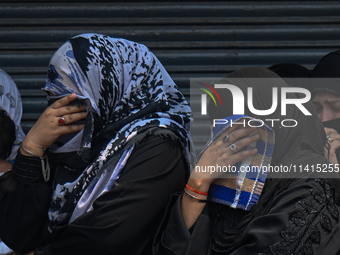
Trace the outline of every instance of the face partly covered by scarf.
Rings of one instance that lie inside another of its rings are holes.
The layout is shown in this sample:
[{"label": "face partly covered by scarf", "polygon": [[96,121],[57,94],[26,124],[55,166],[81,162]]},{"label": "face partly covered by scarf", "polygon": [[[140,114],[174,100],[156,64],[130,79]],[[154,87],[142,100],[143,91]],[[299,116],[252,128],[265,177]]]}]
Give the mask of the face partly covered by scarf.
[{"label": "face partly covered by scarf", "polygon": [[[72,38],[61,47],[51,59],[45,91],[52,93],[57,96],[49,96],[49,101],[75,92],[77,96],[77,103],[81,104],[88,112],[84,130],[78,133],[59,138],[50,150],[54,156],[67,154],[66,158],[75,157],[74,151],[87,165],[74,180],[57,181],[49,215],[50,215],[51,226],[73,220],[83,213],[91,209],[92,203],[100,194],[113,188],[115,180],[123,168],[126,161],[135,146],[132,142],[127,147],[128,142],[139,137],[144,132],[153,128],[172,131],[189,158],[189,138],[190,108],[184,97],[157,58],[143,45],[122,39],[111,38],[107,36],[95,34],[84,34]],[[61,170],[76,168],[69,160],[61,160]],[[105,164],[111,157],[118,157],[112,165]],[[71,206],[64,206],[67,200],[74,201]]]},{"label": "face partly covered by scarf", "polygon": [[[116,39],[105,36],[93,34],[86,34],[72,38],[57,51],[51,60],[46,85],[43,89],[60,97],[75,92],[79,99],[87,98],[90,102],[91,111],[98,117],[97,121],[98,129],[102,130],[107,124],[115,122],[115,128],[116,132],[128,123],[143,118],[163,117],[176,120],[183,127],[188,128],[190,117],[190,109],[182,94],[178,90],[176,86],[157,58],[143,45],[121,39]],[[74,151],[74,148],[69,149],[71,141],[56,149],[56,152]],[[82,147],[91,147],[91,142],[89,138],[87,142],[83,142]],[[84,132],[88,132],[86,124]],[[81,103],[88,108],[87,103]],[[92,121],[86,121],[90,125]],[[91,113],[89,118],[93,118]],[[80,139],[76,138],[78,143]]]},{"label": "face partly covered by scarf", "polygon": [[[319,155],[323,155],[325,140],[325,135],[322,124],[317,117],[315,110],[311,102],[302,104],[311,115],[306,115],[297,107],[293,104],[287,104],[285,116],[282,112],[281,105],[281,90],[285,87],[290,87],[278,76],[269,70],[262,68],[250,67],[236,71],[229,75],[220,82],[222,84],[232,84],[237,86],[242,92],[245,97],[244,103],[245,115],[263,120],[267,124],[275,131],[275,144],[272,164],[287,164],[291,162],[299,161],[306,150],[313,151]],[[215,119],[224,118],[233,115],[233,98],[227,89],[218,89],[218,92],[221,96],[223,103],[223,107],[216,107],[212,104],[209,105],[209,113],[211,119]],[[273,88],[277,88],[278,98],[276,110],[268,115],[256,115],[250,111],[247,104],[249,95],[247,90],[250,86],[252,89],[252,99],[253,107],[258,110],[269,110],[273,105]],[[288,93],[286,98],[293,99],[305,98],[305,95],[296,93]],[[290,120],[288,119],[297,121],[292,123],[286,122],[284,124],[291,125],[297,123],[296,127],[284,127],[281,123],[282,120]],[[274,125],[265,119],[275,119]]]},{"label": "face partly covered by scarf", "polygon": [[[211,187],[210,196],[213,201],[223,203],[235,208],[240,208],[246,210],[251,210],[251,206],[257,203],[265,183],[268,173],[263,169],[269,169],[273,166],[282,166],[298,165],[310,162],[308,158],[310,153],[315,152],[318,156],[316,157],[322,157],[325,138],[321,124],[315,115],[315,111],[310,102],[303,105],[307,110],[314,115],[305,115],[299,108],[292,104],[287,104],[286,114],[282,114],[281,103],[281,89],[289,86],[282,79],[272,72],[263,68],[246,68],[235,72],[228,76],[219,83],[224,84],[230,84],[235,86],[244,94],[244,103],[245,115],[259,120],[253,119],[250,125],[261,126],[261,120],[263,126],[256,131],[261,134],[261,138],[258,142],[248,145],[248,149],[257,147],[258,154],[243,161],[235,165],[237,170],[234,174],[230,174],[229,178],[219,180]],[[217,89],[218,93],[222,97],[223,106],[216,107],[212,102],[209,107],[209,112],[211,119],[224,119],[233,115],[235,109],[234,98],[228,89]],[[222,125],[217,121],[213,131],[212,139],[216,139],[216,136],[221,133],[230,126],[230,122],[242,123],[245,119],[240,115],[236,115],[228,118],[226,124]],[[278,173],[270,174],[268,176],[276,178],[293,178],[297,176],[293,174],[285,174],[283,171]],[[277,108],[269,114],[261,115],[254,114],[255,110],[263,110],[274,109]],[[303,96],[296,93],[288,93],[287,97],[291,100],[295,99],[297,101]],[[254,109],[250,110],[248,99],[252,96],[251,102]],[[277,97],[276,104],[273,95],[274,88],[277,90],[276,97]],[[252,171],[240,171],[240,169],[252,169]],[[252,89],[251,95],[249,89]],[[296,125],[295,127],[286,127]]]}]

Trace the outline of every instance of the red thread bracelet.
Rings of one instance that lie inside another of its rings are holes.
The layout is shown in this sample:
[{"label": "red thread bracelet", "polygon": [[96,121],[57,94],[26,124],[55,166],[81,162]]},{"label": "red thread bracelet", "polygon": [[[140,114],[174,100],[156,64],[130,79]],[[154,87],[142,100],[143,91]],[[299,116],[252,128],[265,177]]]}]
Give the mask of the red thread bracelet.
[{"label": "red thread bracelet", "polygon": [[195,189],[187,184],[186,183],[186,188],[187,188],[192,191],[198,194],[205,195],[203,196],[208,196],[208,193],[202,192],[199,191]]}]

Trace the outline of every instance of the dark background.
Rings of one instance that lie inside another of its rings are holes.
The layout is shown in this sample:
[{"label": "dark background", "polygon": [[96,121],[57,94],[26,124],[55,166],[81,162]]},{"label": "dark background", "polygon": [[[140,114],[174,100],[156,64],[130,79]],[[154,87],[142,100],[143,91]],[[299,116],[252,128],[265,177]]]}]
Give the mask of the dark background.
[{"label": "dark background", "polygon": [[[190,77],[222,77],[234,70],[247,66],[257,66],[268,67],[274,63],[294,62],[312,68],[322,56],[329,52],[340,48],[340,4],[336,1],[220,1],[213,2],[203,1],[174,1],[170,2],[148,1],[135,2],[131,1],[118,2],[106,1],[69,1],[65,2],[41,1],[1,1],[0,6],[0,67],[12,76],[21,93],[24,111],[22,122],[23,130],[27,132],[46,107],[45,95],[40,89],[44,84],[49,60],[54,52],[70,37],[81,33],[94,32],[127,39],[147,45],[161,61],[181,90],[189,97]],[[201,137],[197,131],[193,135],[196,141],[206,142],[206,137]],[[196,118],[196,123],[202,122],[202,128],[208,128],[205,120]]]}]

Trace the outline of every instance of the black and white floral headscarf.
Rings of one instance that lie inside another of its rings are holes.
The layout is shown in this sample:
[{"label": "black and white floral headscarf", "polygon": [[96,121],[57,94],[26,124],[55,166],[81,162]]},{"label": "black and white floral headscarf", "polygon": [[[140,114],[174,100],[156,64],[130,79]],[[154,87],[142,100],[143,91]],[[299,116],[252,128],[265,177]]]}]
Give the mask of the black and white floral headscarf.
[{"label": "black and white floral headscarf", "polygon": [[14,160],[18,149],[21,143],[25,137],[25,134],[22,129],[21,124],[22,113],[23,111],[22,106],[22,102],[20,94],[18,89],[15,83],[11,77],[4,71],[0,68],[0,109],[4,109],[8,114],[11,118],[15,124],[16,130],[16,139],[13,147],[12,152],[8,159],[10,160]]},{"label": "black and white floral headscarf", "polygon": [[[113,38],[97,34],[84,34],[72,38],[61,47],[51,59],[45,91],[52,92],[58,98],[74,92],[82,104],[88,111],[84,130],[75,135],[69,140],[56,142],[51,148],[52,153],[67,153],[77,151],[84,161],[91,161],[76,180],[64,183],[56,183],[49,215],[51,226],[68,223],[90,210],[95,199],[102,194],[112,189],[119,175],[135,146],[134,140],[138,141],[138,135],[152,128],[160,128],[173,131],[186,153],[188,162],[190,161],[190,144],[189,127],[191,119],[190,114],[190,108],[186,100],[160,62],[146,46],[126,40]],[[99,151],[93,158],[93,151]],[[92,131],[97,129],[96,134]]]}]

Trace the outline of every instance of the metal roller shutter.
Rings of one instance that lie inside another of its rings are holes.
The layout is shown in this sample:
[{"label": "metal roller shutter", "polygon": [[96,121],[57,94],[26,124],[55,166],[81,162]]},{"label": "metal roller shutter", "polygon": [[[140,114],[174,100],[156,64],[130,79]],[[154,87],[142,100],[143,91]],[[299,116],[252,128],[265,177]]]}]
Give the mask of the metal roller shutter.
[{"label": "metal roller shutter", "polygon": [[[283,1],[273,1],[197,2],[123,2],[75,1],[61,2],[39,1],[11,1],[0,3],[0,66],[12,76],[17,84],[22,95],[24,111],[22,125],[25,131],[29,130],[46,106],[45,95],[40,89],[44,84],[48,63],[55,50],[70,37],[77,34],[91,32],[101,33],[116,37],[120,37],[143,43],[149,47],[160,60],[183,92],[189,97],[189,78],[200,77],[222,77],[233,70],[248,66],[260,66],[267,67],[275,63],[292,62],[312,68],[323,55],[340,47],[340,4],[336,1],[303,1],[299,2]],[[201,149],[207,137],[201,135],[200,130],[194,130],[193,137],[198,143],[197,150]],[[207,119],[195,118],[201,129],[209,127]]]}]

